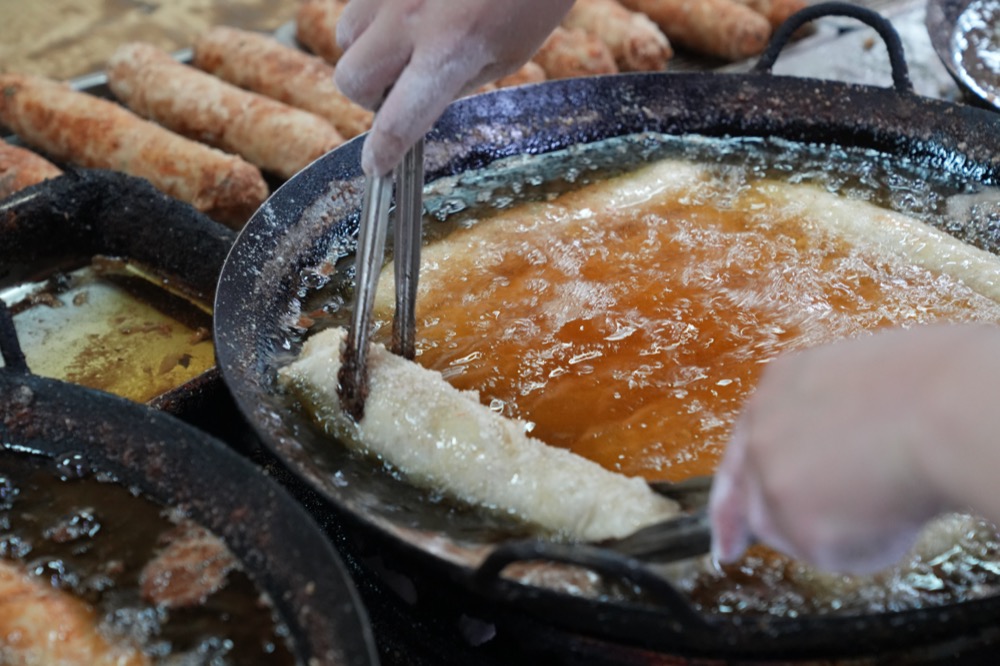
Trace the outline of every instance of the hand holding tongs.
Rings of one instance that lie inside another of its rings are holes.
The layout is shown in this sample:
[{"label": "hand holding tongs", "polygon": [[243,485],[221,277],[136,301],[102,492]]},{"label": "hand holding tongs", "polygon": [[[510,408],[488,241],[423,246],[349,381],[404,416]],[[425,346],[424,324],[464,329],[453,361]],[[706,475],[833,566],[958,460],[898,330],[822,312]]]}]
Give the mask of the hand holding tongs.
[{"label": "hand holding tongs", "polygon": [[[392,189],[391,177],[367,176],[361,214],[356,259],[355,304],[342,358],[342,366],[338,375],[338,391],[344,410],[357,420],[362,419],[367,392],[367,357],[375,295],[383,261]],[[420,256],[423,203],[423,142],[422,138],[407,153],[395,172],[396,200],[394,235],[394,259],[396,307],[393,320],[392,352],[409,359],[414,358],[415,324],[415,305]]]}]

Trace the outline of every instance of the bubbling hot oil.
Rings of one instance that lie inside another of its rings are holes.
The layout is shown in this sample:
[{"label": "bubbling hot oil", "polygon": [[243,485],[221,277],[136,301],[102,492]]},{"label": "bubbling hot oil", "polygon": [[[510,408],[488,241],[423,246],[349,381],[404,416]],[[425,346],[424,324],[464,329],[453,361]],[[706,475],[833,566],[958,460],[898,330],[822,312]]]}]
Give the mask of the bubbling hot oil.
[{"label": "bubbling hot oil", "polygon": [[766,364],[780,354],[890,326],[906,326],[943,321],[1000,321],[999,304],[943,273],[908,262],[897,253],[835,234],[821,222],[828,211],[791,204],[769,192],[770,181],[727,169],[723,174],[699,172],[682,185],[651,188],[648,177],[623,176],[481,216],[426,246],[417,307],[418,362],[441,373],[456,387],[478,391],[483,402],[502,414],[532,423],[532,435],[551,445],[566,447],[613,470],[646,478],[675,480],[713,472],[741,407]]},{"label": "bubbling hot oil", "polygon": [[[948,320],[999,320],[998,304],[956,280],[919,264],[901,262],[893,242],[868,250],[847,238],[824,233],[814,224],[829,211],[775,205],[769,183],[811,186],[837,198],[866,202],[920,220],[981,248],[999,252],[1000,195],[975,183],[974,175],[926,169],[903,158],[866,151],[756,139],[713,139],[642,134],[540,156],[511,158],[477,172],[437,181],[424,190],[429,222],[418,304],[419,363],[440,370],[453,384],[478,390],[483,402],[506,415],[531,421],[534,435],[549,443],[569,447],[613,469],[657,479],[712,472],[739,409],[767,362],[780,353],[885,327]],[[777,615],[867,613],[928,607],[992,595],[1000,585],[1000,547],[993,528],[969,516],[949,516],[933,527],[909,560],[873,578],[828,576],[758,546],[734,566],[719,570],[705,558],[685,562],[666,572],[703,612]],[[700,166],[710,177],[673,196],[631,196],[634,205],[617,207],[586,193],[589,187],[665,157]],[[341,248],[310,277],[293,333],[347,323],[350,273],[335,271],[333,262],[350,259]],[[378,337],[388,340],[391,304],[378,312]]]}]

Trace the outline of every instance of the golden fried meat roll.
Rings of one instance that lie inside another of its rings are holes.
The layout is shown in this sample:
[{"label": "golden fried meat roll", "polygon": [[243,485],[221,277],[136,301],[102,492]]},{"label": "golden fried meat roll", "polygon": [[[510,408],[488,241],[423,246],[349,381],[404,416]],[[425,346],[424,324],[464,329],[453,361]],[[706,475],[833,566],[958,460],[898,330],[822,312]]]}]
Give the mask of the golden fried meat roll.
[{"label": "golden fried meat roll", "polygon": [[542,82],[547,79],[545,71],[539,64],[533,61],[528,61],[513,73],[501,78],[494,82],[495,88],[503,88]]},{"label": "golden fried meat roll", "polygon": [[548,80],[544,70],[538,63],[532,61],[528,61],[517,70],[506,76],[491,82],[485,84],[468,94],[475,94],[492,91],[503,88],[542,82]]},{"label": "golden fried meat roll", "polygon": [[602,40],[610,49],[617,65],[621,71],[664,71],[673,53],[669,41],[657,25],[644,14],[629,10],[616,0],[576,0],[563,22],[563,27],[580,29]]},{"label": "golden fried meat roll", "polygon": [[373,114],[350,100],[339,91],[333,79],[334,68],[321,58],[287,46],[270,36],[227,27],[217,27],[202,34],[195,42],[193,65],[242,88],[250,90],[323,117],[335,127],[344,138],[351,138],[369,129],[372,121]]},{"label": "golden fried meat roll", "polygon": [[40,664],[70,666],[145,666],[153,662],[137,648],[124,644],[116,644],[105,638],[99,627],[99,617],[91,606],[68,593],[53,587],[47,580],[32,577],[21,567],[8,561],[0,560],[0,664]]},{"label": "golden fried meat roll", "polygon": [[733,0],[744,5],[765,16],[775,29],[779,26],[793,14],[805,8],[808,4],[806,0]]},{"label": "golden fried meat roll", "polygon": [[557,27],[531,60],[542,66],[548,79],[557,79],[615,73],[619,71],[612,53],[603,41],[581,30]]},{"label": "golden fried meat roll", "polygon": [[343,52],[336,42],[336,25],[339,18],[346,5],[345,0],[305,0],[299,4],[295,20],[296,40],[313,53],[331,64],[336,64]]},{"label": "golden fried meat roll", "polygon": [[129,43],[118,48],[108,63],[108,84],[115,96],[135,112],[183,135],[240,155],[254,164],[283,178],[289,178],[316,159],[343,142],[343,138],[330,123],[316,115],[252,92],[245,91],[197,69],[181,63],[159,48],[143,43]]},{"label": "golden fried meat roll", "polygon": [[147,179],[163,192],[188,203],[218,220],[235,227],[240,227],[268,196],[268,189],[259,169],[240,158],[187,139],[143,119],[116,103],[73,90],[67,85],[41,77],[0,73],[0,121],[28,144],[38,148],[54,158],[86,167],[111,169]]},{"label": "golden fried meat roll", "polygon": [[0,141],[0,200],[20,190],[45,180],[58,176],[63,172],[58,167],[42,157],[28,150]]},{"label": "golden fried meat roll", "polygon": [[771,34],[771,25],[767,18],[750,8],[732,0],[621,0],[622,4],[632,10],[644,13],[658,25],[672,44],[704,54],[732,61],[740,60],[762,53]]}]

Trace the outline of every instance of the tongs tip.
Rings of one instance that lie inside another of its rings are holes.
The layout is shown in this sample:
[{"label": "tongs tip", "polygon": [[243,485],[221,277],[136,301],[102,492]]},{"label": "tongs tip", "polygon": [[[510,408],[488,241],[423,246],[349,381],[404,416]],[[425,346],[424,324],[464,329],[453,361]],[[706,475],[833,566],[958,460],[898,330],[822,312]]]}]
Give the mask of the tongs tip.
[{"label": "tongs tip", "polygon": [[[356,268],[355,306],[342,355],[342,364],[338,374],[338,393],[343,411],[359,422],[362,418],[369,391],[367,357],[375,293],[381,271],[391,195],[391,178],[375,176],[367,178],[359,229]],[[420,257],[423,175],[423,143],[422,139],[408,152],[396,173],[397,187],[396,231],[396,312],[394,317],[393,352],[412,359],[415,320],[413,308]]]},{"label": "tongs tip", "polygon": [[[341,403],[342,410],[358,423],[364,418],[364,409],[369,390],[367,378],[367,374],[359,360],[356,353],[352,353],[352,347],[348,344],[343,353],[342,364],[338,372],[338,393]],[[356,345],[353,350],[357,349]]]}]

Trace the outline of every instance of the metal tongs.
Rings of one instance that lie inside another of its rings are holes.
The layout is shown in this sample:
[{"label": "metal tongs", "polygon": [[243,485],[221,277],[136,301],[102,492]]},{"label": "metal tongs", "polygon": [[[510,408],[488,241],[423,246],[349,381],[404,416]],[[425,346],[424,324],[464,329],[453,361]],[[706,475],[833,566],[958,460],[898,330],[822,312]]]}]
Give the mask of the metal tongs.
[{"label": "metal tongs", "polygon": [[[368,394],[367,358],[375,296],[383,263],[392,191],[392,178],[388,176],[369,176],[366,180],[356,255],[355,304],[342,356],[342,365],[338,375],[338,393],[344,410],[356,420],[363,418],[365,402]],[[412,361],[415,351],[415,306],[420,257],[423,204],[423,138],[408,151],[395,171],[396,199],[394,233],[395,306],[391,351]]]}]

